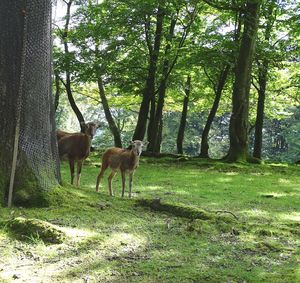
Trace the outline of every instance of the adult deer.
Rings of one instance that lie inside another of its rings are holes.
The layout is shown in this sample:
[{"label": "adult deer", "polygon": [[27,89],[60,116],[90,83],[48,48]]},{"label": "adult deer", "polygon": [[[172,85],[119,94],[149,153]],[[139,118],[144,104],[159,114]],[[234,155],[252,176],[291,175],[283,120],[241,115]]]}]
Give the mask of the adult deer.
[{"label": "adult deer", "polygon": [[91,142],[95,134],[98,127],[98,124],[91,122],[87,123],[83,123],[81,124],[84,130],[84,133],[68,133],[60,131],[57,132],[58,146],[59,153],[60,159],[67,158],[69,161],[71,177],[71,184],[73,184],[74,178],[74,173],[75,161],[77,164],[76,185],[79,186],[80,184],[80,180],[82,165],[84,161],[88,156],[90,152]]},{"label": "adult deer", "polygon": [[96,192],[100,191],[99,190],[99,185],[102,177],[103,177],[105,171],[109,166],[112,170],[112,171],[108,178],[109,192],[112,197],[113,195],[112,184],[112,180],[115,175],[117,170],[119,169],[121,173],[122,179],[122,197],[124,197],[125,189],[125,175],[127,170],[129,174],[129,199],[132,195],[132,189],[133,175],[135,170],[139,164],[139,158],[141,154],[142,150],[149,142],[145,142],[138,140],[134,140],[136,141],[131,141],[131,149],[123,149],[114,147],[106,150],[102,157],[102,162],[101,169],[98,175],[96,185]]}]

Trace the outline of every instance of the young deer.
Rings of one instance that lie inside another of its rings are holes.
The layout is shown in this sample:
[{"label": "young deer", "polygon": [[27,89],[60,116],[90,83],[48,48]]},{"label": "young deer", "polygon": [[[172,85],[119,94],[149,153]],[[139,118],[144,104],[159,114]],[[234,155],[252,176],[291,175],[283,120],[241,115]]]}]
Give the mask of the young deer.
[{"label": "young deer", "polygon": [[84,128],[84,133],[68,133],[60,131],[57,132],[58,146],[59,153],[60,159],[67,158],[69,161],[71,176],[71,184],[73,184],[74,178],[74,169],[75,161],[77,164],[76,185],[79,186],[80,182],[81,170],[83,162],[88,156],[90,152],[91,141],[98,127],[95,123],[90,122],[86,124],[83,123],[82,125]]},{"label": "young deer", "polygon": [[112,180],[115,175],[117,170],[119,169],[121,173],[122,179],[122,197],[124,197],[125,189],[125,174],[127,170],[129,173],[129,198],[131,198],[132,190],[132,184],[134,171],[138,167],[139,163],[139,158],[143,148],[149,143],[147,142],[136,140],[131,142],[132,149],[123,149],[114,147],[106,150],[102,157],[102,164],[100,172],[97,178],[96,187],[96,192],[100,191],[99,190],[99,185],[102,177],[103,177],[105,171],[109,166],[112,170],[112,171],[108,178],[109,190],[110,196],[113,196],[112,184]]}]

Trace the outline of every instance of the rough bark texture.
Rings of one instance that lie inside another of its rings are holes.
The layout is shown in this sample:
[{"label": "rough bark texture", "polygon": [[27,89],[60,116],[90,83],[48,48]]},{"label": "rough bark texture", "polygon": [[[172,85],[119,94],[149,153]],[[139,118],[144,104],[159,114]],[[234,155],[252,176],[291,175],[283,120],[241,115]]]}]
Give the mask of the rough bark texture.
[{"label": "rough bark texture", "polygon": [[[51,45],[50,26],[50,19],[51,3],[47,0],[18,1],[14,0],[0,0],[0,7],[0,109],[1,116],[0,139],[0,203],[5,205],[7,196],[12,166],[12,160],[15,136],[19,142],[17,149],[18,153],[16,167],[16,173],[14,181],[13,204],[22,206],[31,205],[41,206],[47,204],[45,191],[58,184],[59,169],[58,164],[56,141],[53,120],[54,108],[51,91],[50,50]],[[18,124],[20,129],[19,135],[15,133]]]},{"label": "rough bark texture", "polygon": [[149,46],[149,53],[150,55],[148,73],[145,88],[143,94],[142,101],[140,107],[137,124],[133,136],[133,140],[143,140],[145,135],[148,115],[149,111],[150,100],[154,96],[155,88],[155,78],[157,69],[157,65],[159,54],[161,44],[162,32],[164,16],[163,8],[159,5],[157,13],[156,28],[155,34],[154,47],[153,48]]},{"label": "rough bark texture", "polygon": [[232,112],[229,129],[230,143],[230,147],[226,159],[231,162],[240,161],[246,161],[248,157],[248,127],[249,105],[249,97],[251,77],[252,64],[258,25],[260,1],[256,0],[248,0],[246,6],[245,12],[244,29],[242,36],[238,59],[235,71],[235,79],[232,98]]},{"label": "rough bark texture", "polygon": [[121,139],[120,132],[112,116],[105,93],[105,92],[102,79],[100,75],[98,75],[98,85],[99,93],[101,101],[104,111],[107,122],[108,122],[111,133],[113,134],[115,147],[119,147],[122,148],[122,143]]},{"label": "rough bark texture", "polygon": [[186,125],[186,121],[188,110],[188,106],[190,94],[191,82],[191,76],[188,76],[186,84],[185,92],[185,96],[183,102],[183,106],[181,118],[178,132],[177,139],[177,153],[179,154],[183,154],[183,144],[184,136]]}]

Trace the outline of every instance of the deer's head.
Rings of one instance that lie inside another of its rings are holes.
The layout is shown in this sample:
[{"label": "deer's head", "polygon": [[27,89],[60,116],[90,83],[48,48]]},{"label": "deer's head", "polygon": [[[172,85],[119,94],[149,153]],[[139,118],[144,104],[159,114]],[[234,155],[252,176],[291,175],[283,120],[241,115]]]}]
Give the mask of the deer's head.
[{"label": "deer's head", "polygon": [[136,141],[131,141],[132,150],[138,155],[136,156],[140,156],[144,147],[146,147],[148,143],[146,140],[146,142],[138,140],[134,140]]}]

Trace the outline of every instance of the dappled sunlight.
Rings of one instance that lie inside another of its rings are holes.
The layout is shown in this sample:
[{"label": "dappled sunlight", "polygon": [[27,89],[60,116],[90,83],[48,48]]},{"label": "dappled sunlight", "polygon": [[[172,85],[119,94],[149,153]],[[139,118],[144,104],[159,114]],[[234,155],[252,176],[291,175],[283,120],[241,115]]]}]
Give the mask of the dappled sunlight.
[{"label": "dappled sunlight", "polygon": [[229,183],[233,181],[233,179],[228,177],[220,177],[216,178],[216,181],[222,183]]},{"label": "dappled sunlight", "polygon": [[145,187],[147,191],[151,191],[164,190],[164,187],[160,186],[143,186]]},{"label": "dappled sunlight", "polygon": [[226,172],[223,174],[230,176],[235,176],[240,174],[237,172],[232,172],[234,171],[230,172]]},{"label": "dappled sunlight", "polygon": [[90,230],[86,230],[76,228],[66,227],[59,227],[59,229],[66,233],[67,237],[72,238],[73,241],[79,241],[88,237],[93,237],[97,235],[96,233]]},{"label": "dappled sunlight", "polygon": [[290,184],[291,182],[291,180],[280,178],[278,179],[278,183],[283,184]]},{"label": "dappled sunlight", "polygon": [[250,210],[242,210],[241,213],[243,213],[251,217],[269,217],[270,213],[266,211],[258,209],[252,209]]},{"label": "dappled sunlight", "polygon": [[299,223],[299,228],[300,226],[300,212],[293,212],[289,213],[281,213],[277,215],[283,220],[287,220],[294,221]]}]

